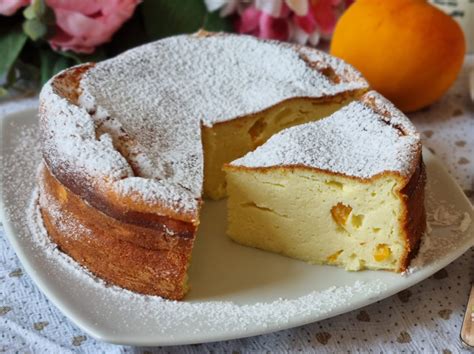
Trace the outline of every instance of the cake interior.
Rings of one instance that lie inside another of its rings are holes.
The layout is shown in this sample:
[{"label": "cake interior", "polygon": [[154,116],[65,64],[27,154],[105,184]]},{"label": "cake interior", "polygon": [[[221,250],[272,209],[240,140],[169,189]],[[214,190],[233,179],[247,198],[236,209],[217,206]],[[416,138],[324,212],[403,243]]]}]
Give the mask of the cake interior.
[{"label": "cake interior", "polygon": [[403,182],[397,175],[389,173],[377,176],[369,181],[364,181],[303,167],[241,168],[226,165],[229,197],[228,202],[228,235],[235,241],[241,244],[267,250],[316,264],[328,264],[339,265],[348,270],[374,269],[399,270],[406,251],[399,217],[404,211],[400,192]]},{"label": "cake interior", "polygon": [[342,95],[338,97],[316,98],[295,98],[280,103],[266,110],[244,117],[240,117],[230,121],[216,124],[211,127],[203,126],[202,131],[202,138],[204,153],[204,196],[215,200],[223,198],[227,195],[225,175],[222,166],[246,154],[262,144],[273,135],[286,128],[318,120],[330,115],[354,100],[364,92],[355,92],[350,95]]}]

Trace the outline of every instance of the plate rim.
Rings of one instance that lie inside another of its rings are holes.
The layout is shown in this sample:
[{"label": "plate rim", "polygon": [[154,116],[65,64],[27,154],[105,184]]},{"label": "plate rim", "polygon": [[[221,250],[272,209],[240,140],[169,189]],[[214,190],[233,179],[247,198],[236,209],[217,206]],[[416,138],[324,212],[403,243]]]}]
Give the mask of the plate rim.
[{"label": "plate rim", "polygon": [[[380,294],[361,299],[342,305],[319,316],[308,314],[297,319],[292,318],[285,324],[268,324],[266,328],[260,328],[260,330],[242,330],[235,332],[216,333],[212,332],[206,335],[189,333],[185,339],[172,337],[168,339],[159,338],[156,340],[143,338],[135,340],[128,338],[119,338],[96,327],[82,317],[77,315],[75,310],[69,307],[61,298],[61,294],[53,290],[41,279],[39,274],[30,261],[20,241],[20,237],[14,231],[14,223],[9,219],[3,191],[4,181],[0,182],[0,220],[3,224],[4,233],[24,269],[39,289],[48,299],[55,306],[74,324],[87,334],[95,339],[114,344],[125,345],[152,346],[165,346],[195,344],[236,339],[271,333],[320,321],[359,309],[389,297],[426,279],[441,269],[453,262],[474,246],[474,238],[467,238],[465,242],[448,254],[449,256],[430,264],[423,273],[418,271],[405,278],[404,283]],[[449,173],[440,159],[424,146],[423,154],[434,160],[437,166],[450,181],[452,186],[461,197],[463,203],[471,206],[469,214],[474,220],[474,208],[460,186]],[[29,114],[35,117],[36,108],[28,108],[6,114],[0,118],[2,138],[10,128],[5,128],[5,122],[13,116]],[[466,233],[470,232],[474,233],[474,224],[472,223]],[[2,162],[5,155],[3,145],[0,154]]]}]

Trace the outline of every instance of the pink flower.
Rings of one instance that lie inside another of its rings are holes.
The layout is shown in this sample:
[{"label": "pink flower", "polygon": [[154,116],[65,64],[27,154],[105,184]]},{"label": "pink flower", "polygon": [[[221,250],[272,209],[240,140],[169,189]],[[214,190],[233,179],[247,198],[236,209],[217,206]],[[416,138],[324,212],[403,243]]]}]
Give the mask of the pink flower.
[{"label": "pink flower", "polygon": [[140,0],[83,0],[79,1],[71,0],[46,0],[48,6],[52,8],[56,16],[56,33],[49,41],[50,45],[56,50],[70,50],[81,53],[92,53],[96,47],[106,42],[110,41],[114,33],[133,15],[134,11]]},{"label": "pink flower", "polygon": [[287,20],[283,18],[276,18],[269,15],[263,12],[260,17],[259,24],[260,31],[258,37],[266,39],[273,39],[285,41],[289,39],[289,24]]},{"label": "pink flower", "polygon": [[312,13],[321,33],[326,36],[330,36],[335,28],[336,23],[341,11],[339,9],[340,5],[344,2],[341,0],[313,0],[311,6]]},{"label": "pink flower", "polygon": [[259,20],[262,13],[256,7],[250,6],[243,11],[241,15],[236,24],[236,30],[238,33],[251,34],[257,36],[259,32]]},{"label": "pink flower", "polygon": [[236,3],[240,0],[204,0],[208,3],[213,3],[215,8],[221,7],[221,16],[226,16],[236,11],[239,16],[236,22],[236,32],[248,34],[267,39],[275,39],[294,42],[301,44],[317,45],[321,37],[326,39],[330,38],[338,19],[342,13],[354,0],[256,0]]},{"label": "pink flower", "polygon": [[295,16],[294,19],[296,25],[303,30],[308,34],[312,33],[317,29],[317,25],[316,20],[312,12],[308,12],[305,16]]},{"label": "pink flower", "polygon": [[254,6],[248,6],[242,13],[236,24],[236,29],[238,33],[250,34],[262,38],[267,39],[288,40],[290,28],[288,21],[284,18],[275,17],[265,12],[261,11]]},{"label": "pink flower", "polygon": [[29,0],[0,0],[0,15],[8,16],[12,15],[20,8],[25,6],[29,4]]}]

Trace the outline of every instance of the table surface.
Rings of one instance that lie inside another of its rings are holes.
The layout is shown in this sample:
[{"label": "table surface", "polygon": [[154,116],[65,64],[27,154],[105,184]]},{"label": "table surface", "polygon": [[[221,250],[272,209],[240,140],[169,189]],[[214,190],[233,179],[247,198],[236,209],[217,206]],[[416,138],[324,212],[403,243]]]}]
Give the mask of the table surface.
[{"label": "table surface", "polygon": [[[118,346],[97,341],[85,334],[60,313],[36,287],[30,278],[24,272],[19,261],[4,235],[3,229],[0,225],[0,352],[87,352],[128,353],[181,352],[190,353],[207,351],[226,352],[300,351],[330,353],[348,351],[377,352],[424,352],[455,353],[464,351],[459,338],[460,329],[471,284],[474,278],[474,249],[470,250],[457,260],[428,279],[391,297],[361,309],[319,322],[296,328],[265,335],[236,340],[187,346],[147,348]],[[469,55],[466,59],[464,67],[456,83],[440,101],[425,110],[409,115],[421,133],[425,146],[429,147],[445,164],[448,170],[459,183],[472,203],[474,199],[474,104],[470,101],[468,83],[469,71],[474,69],[474,55]],[[37,99],[21,99],[0,104],[0,117],[11,112],[37,106]]]}]

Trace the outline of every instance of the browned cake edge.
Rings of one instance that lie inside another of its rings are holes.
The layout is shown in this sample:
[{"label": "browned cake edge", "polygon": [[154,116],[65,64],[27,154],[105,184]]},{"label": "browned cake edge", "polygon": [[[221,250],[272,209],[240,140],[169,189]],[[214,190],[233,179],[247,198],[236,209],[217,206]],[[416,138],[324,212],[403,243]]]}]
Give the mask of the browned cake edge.
[{"label": "browned cake edge", "polygon": [[405,253],[400,263],[399,273],[405,271],[408,267],[412,259],[417,255],[422,237],[426,230],[425,192],[426,180],[426,169],[420,153],[420,161],[415,171],[407,184],[399,193],[400,197],[404,200],[404,208],[401,220],[400,220],[405,237],[406,242],[405,247]]},{"label": "browned cake edge", "polygon": [[155,295],[177,300],[182,299],[187,291],[186,277],[196,233],[186,237],[174,237],[153,228],[129,224],[108,216],[89,205],[54,178],[47,168],[43,166],[38,176],[40,195],[39,204],[44,223],[50,237],[58,246],[60,250],[66,253],[97,276],[111,283],[142,294]]}]

